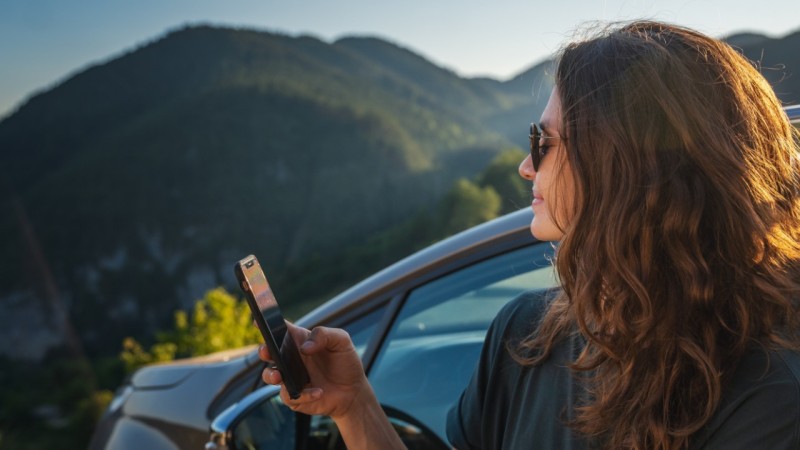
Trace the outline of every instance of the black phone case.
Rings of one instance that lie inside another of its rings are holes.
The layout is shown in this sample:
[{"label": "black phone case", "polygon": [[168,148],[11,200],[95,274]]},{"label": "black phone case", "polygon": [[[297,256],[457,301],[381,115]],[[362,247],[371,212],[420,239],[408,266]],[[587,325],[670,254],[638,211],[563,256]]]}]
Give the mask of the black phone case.
[{"label": "black phone case", "polygon": [[298,398],[303,388],[311,380],[301,359],[299,351],[294,340],[288,330],[284,339],[283,351],[278,347],[273,334],[264,318],[256,301],[254,294],[249,290],[244,289],[242,283],[247,281],[240,264],[236,263],[234,267],[234,271],[240,288],[243,292],[257,326],[260,331],[274,363],[281,374],[287,391],[292,399]]}]

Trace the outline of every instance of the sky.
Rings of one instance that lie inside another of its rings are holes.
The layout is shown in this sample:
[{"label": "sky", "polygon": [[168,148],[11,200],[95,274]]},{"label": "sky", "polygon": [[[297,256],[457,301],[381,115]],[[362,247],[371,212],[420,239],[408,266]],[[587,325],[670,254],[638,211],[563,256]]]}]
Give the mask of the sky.
[{"label": "sky", "polygon": [[0,118],[9,114],[33,93],[48,89],[89,66],[107,61],[185,25],[203,23],[287,33],[291,35],[310,34],[327,41],[350,35],[381,37],[418,53],[435,63],[464,76],[488,76],[502,80],[510,78],[551,55],[578,30],[595,21],[619,21],[643,18],[662,20],[694,28],[718,38],[742,31],[757,32],[776,38],[800,30],[800,3],[796,0],[668,0],[593,0],[482,0],[414,0],[392,1],[366,0],[43,0],[0,0]]}]

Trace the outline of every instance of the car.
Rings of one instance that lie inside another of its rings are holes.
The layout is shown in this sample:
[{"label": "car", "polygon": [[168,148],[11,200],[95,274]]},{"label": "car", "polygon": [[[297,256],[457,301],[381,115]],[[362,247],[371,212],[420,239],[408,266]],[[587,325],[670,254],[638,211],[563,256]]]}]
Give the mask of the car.
[{"label": "car", "polygon": [[[446,412],[466,385],[479,354],[487,328],[497,311],[507,302],[525,290],[552,287],[556,282],[550,260],[553,250],[552,244],[535,241],[529,230],[532,214],[529,208],[489,222],[442,241],[415,254],[362,281],[298,320],[296,324],[308,328],[322,325],[343,328],[350,334],[378,397],[411,448],[431,448],[429,444],[445,445],[444,422]],[[153,449],[200,448],[210,440],[208,448],[330,448],[337,439],[335,427],[328,418],[299,416],[281,404],[276,386],[265,386],[259,377],[264,365],[258,358],[254,346],[203,357],[142,368],[132,375],[126,385],[120,388],[94,433],[90,449],[148,448]]]},{"label": "car", "polygon": [[[552,265],[553,245],[532,238],[529,228],[533,214],[528,207],[473,228],[424,249],[362,281],[299,319],[296,324],[308,328],[323,326],[342,328],[349,332],[376,393],[392,424],[409,449],[448,449],[445,433],[445,415],[467,384],[477,360],[487,328],[500,307],[526,290],[553,288],[558,283]],[[89,449],[179,449],[184,448],[229,449],[324,449],[345,448],[330,418],[297,414],[281,403],[278,387],[265,385],[260,377],[264,364],[259,359],[254,346],[206,356],[141,368],[121,387],[95,430]],[[793,124],[800,127],[800,105],[784,108]]]}]

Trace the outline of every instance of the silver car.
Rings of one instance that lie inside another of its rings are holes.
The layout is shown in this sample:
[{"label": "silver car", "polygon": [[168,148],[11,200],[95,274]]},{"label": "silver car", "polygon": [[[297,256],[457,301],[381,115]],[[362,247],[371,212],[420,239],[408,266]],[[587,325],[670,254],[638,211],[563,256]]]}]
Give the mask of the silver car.
[{"label": "silver car", "polygon": [[[361,282],[298,320],[298,324],[309,329],[321,325],[347,329],[362,357],[364,367],[382,405],[409,449],[448,449],[444,430],[446,413],[466,385],[476,363],[487,328],[498,310],[507,302],[526,290],[547,289],[558,284],[551,264],[552,244],[535,241],[528,230],[533,214],[527,208],[476,227],[420,251]],[[89,449],[173,449],[186,448],[229,449],[335,449],[344,447],[333,422],[329,418],[295,413],[281,403],[277,387],[264,385],[260,378],[263,365],[253,347],[140,369],[120,388],[95,432]],[[784,108],[795,126],[800,126],[800,106]]]},{"label": "silver car", "polygon": [[[307,329],[320,325],[344,328],[350,333],[381,403],[410,448],[445,448],[444,422],[446,413],[463,389],[471,375],[490,321],[505,303],[526,290],[553,287],[556,283],[550,260],[552,245],[535,241],[529,230],[532,214],[527,208],[474,228],[429,247],[368,278],[296,321]],[[253,347],[140,369],[120,388],[93,436],[90,449],[144,449],[215,448],[257,449],[342,448],[333,422],[324,417],[310,417],[295,413],[281,404],[277,387],[264,385],[259,376],[264,366]]]}]

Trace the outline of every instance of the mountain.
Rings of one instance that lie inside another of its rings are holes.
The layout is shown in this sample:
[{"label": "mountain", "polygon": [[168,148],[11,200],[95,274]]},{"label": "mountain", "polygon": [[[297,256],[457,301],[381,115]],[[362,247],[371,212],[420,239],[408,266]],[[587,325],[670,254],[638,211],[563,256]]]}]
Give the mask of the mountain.
[{"label": "mountain", "polygon": [[538,115],[547,97],[531,95],[533,85],[546,94],[550,88],[539,67],[508,82],[460,77],[395,44],[375,38],[353,37],[327,43],[310,36],[293,37],[267,32],[199,26],[178,30],[100,65],[93,66],[33,98],[0,123],[0,228],[5,238],[0,243],[0,353],[36,358],[68,337],[93,354],[118,351],[122,336],[144,337],[170,323],[174,309],[187,306],[216,285],[232,286],[231,264],[249,253],[257,254],[274,279],[315,259],[326,258],[437,204],[457,178],[475,176],[503,148],[525,145],[527,124]]},{"label": "mountain", "polygon": [[[386,231],[434,208],[459,177],[475,177],[502,148],[527,146],[526,126],[538,117],[551,90],[552,61],[540,62],[512,79],[463,78],[394,43],[371,37],[348,37],[329,43],[310,36],[291,36],[251,30],[197,26],[177,30],[101,64],[89,67],[48,91],[37,94],[0,123],[0,306],[0,354],[38,359],[50,348],[69,342],[93,355],[117,352],[122,336],[146,337],[170,324],[174,309],[188,307],[207,290],[218,285],[232,286],[231,263],[250,253],[258,255],[273,280],[293,285],[281,299],[285,305],[303,301],[302,293],[324,293],[354,281],[334,271],[304,275],[309,270],[324,271],[351,247],[364,246],[371,236],[397,236]],[[800,44],[800,32],[778,39],[746,32],[727,39],[760,67],[785,103],[800,102],[795,50]]]},{"label": "mountain", "polygon": [[744,32],[740,32],[724,38],[724,41],[735,48],[740,49],[744,47],[749,47],[759,45],[764,42],[773,40],[772,38],[760,33]]},{"label": "mountain", "polygon": [[800,46],[800,30],[780,38],[775,38],[753,33],[742,33],[726,38],[727,42],[741,50],[744,55],[754,62],[764,76],[772,85],[778,97],[786,104],[800,104],[800,63],[797,56],[797,50]]}]

